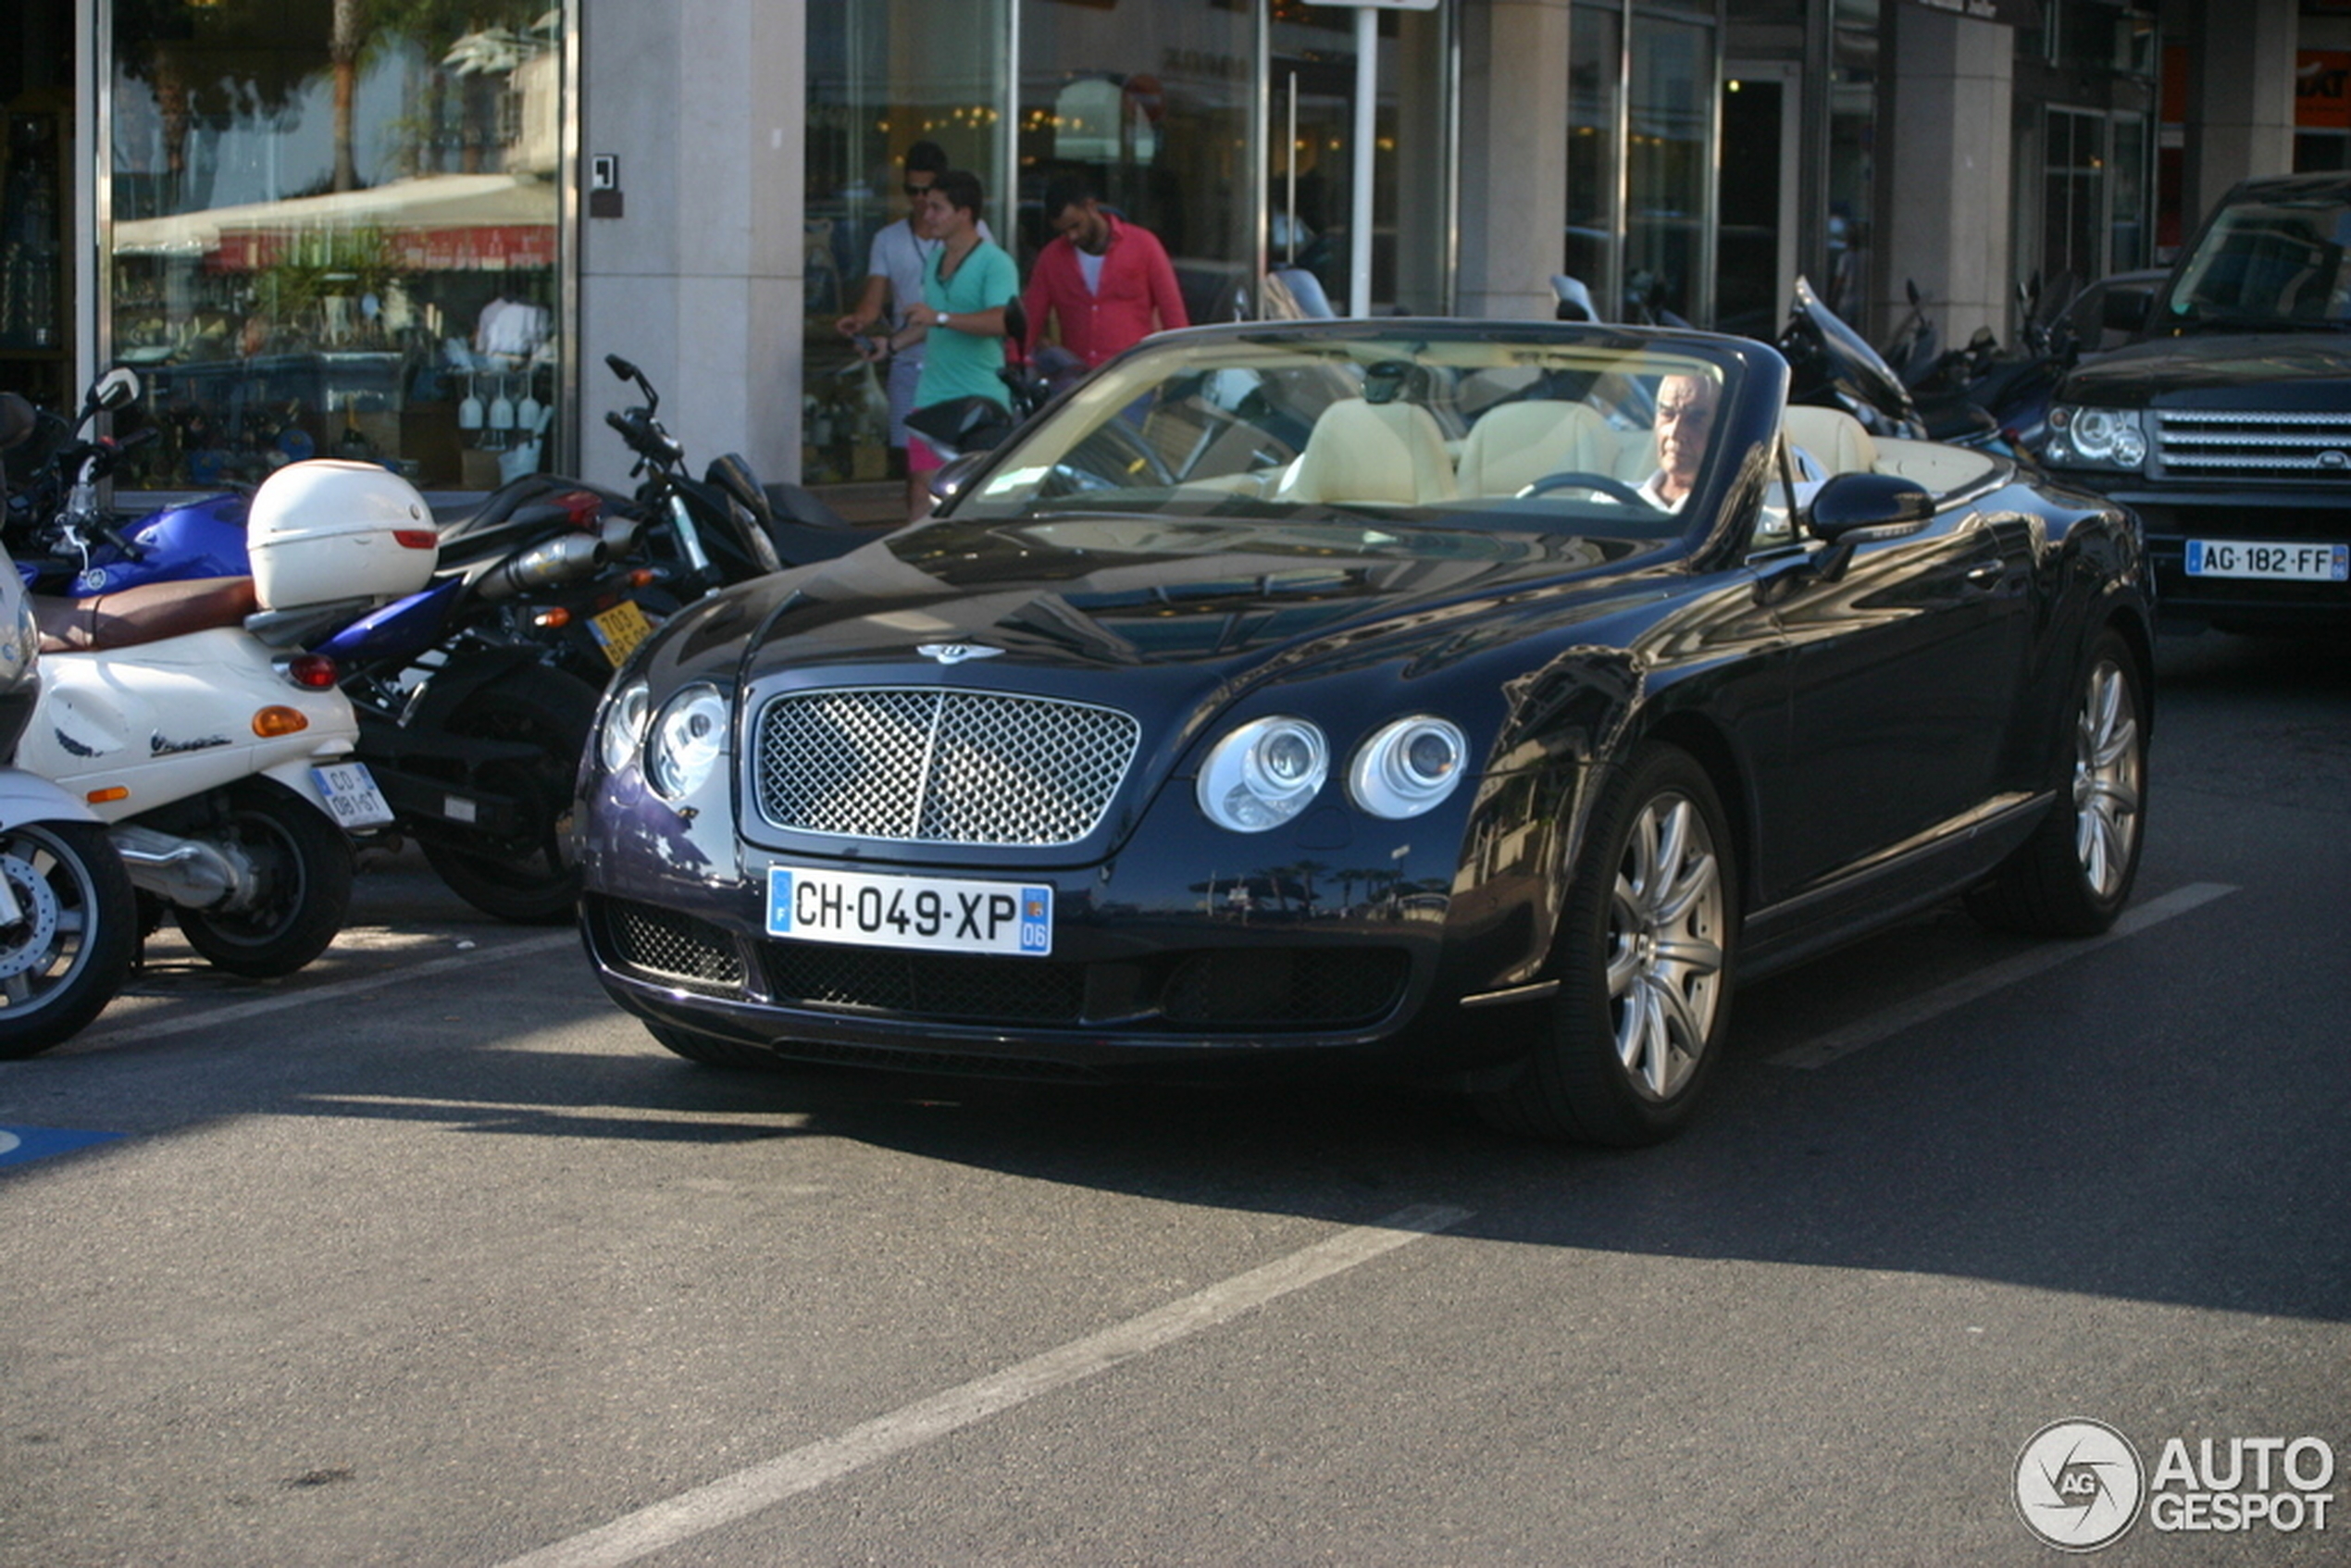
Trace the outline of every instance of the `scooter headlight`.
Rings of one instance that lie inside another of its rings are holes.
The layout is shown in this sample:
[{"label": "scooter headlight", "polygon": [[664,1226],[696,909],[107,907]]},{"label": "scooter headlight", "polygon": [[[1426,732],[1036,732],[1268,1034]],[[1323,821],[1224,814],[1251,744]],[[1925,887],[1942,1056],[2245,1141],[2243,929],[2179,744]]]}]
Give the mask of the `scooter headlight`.
[{"label": "scooter headlight", "polygon": [[2138,411],[2067,405],[2053,406],[2048,420],[2050,437],[2044,454],[2054,464],[2072,464],[2135,470],[2141,467],[2148,453],[2143,418]]},{"label": "scooter headlight", "polygon": [[1358,749],[1348,774],[1349,791],[1357,805],[1373,815],[1389,819],[1405,819],[1430,810],[1449,797],[1463,778],[1467,757],[1467,740],[1460,728],[1448,720],[1431,716],[1415,716],[1385,725]]},{"label": "scooter headlight", "polygon": [[675,801],[702,788],[728,749],[729,705],[715,687],[699,685],[685,689],[665,703],[653,721],[646,753],[646,775],[654,791]]},{"label": "scooter headlight", "polygon": [[1310,804],[1327,777],[1329,750],[1320,728],[1300,718],[1277,716],[1250,721],[1224,736],[1212,749],[1197,780],[1197,797],[1203,813],[1218,825],[1238,832],[1264,832],[1292,819]]},{"label": "scooter headlight", "polygon": [[606,706],[599,732],[599,758],[606,773],[619,772],[634,760],[645,742],[652,702],[648,683],[639,679],[625,686]]}]

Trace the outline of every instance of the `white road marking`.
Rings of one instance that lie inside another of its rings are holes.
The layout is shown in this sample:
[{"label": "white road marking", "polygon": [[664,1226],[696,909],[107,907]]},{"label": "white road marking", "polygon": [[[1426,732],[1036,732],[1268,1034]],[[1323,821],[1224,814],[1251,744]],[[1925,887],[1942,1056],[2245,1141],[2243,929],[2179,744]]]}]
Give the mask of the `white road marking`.
[{"label": "white road marking", "polygon": [[1128,1321],[914,1403],[851,1429],[623,1516],[611,1523],[510,1561],[500,1568],[614,1568],[750,1514],[1213,1326],[1417,1240],[1459,1225],[1469,1211],[1423,1204],[1345,1232]]},{"label": "white road marking", "polygon": [[227,1007],[107,1028],[103,1017],[79,1039],[116,1043],[158,1038],[228,1024],[298,1006],[313,1006],[487,961],[580,944],[577,930],[566,930],[469,949],[461,952],[302,989],[292,990]]},{"label": "white road marking", "polygon": [[2125,911],[2109,930],[2098,937],[2071,941],[2055,941],[1846,1026],[1815,1040],[1768,1058],[1773,1064],[1804,1070],[1821,1067],[2023,979],[2072,960],[2237,890],[2231,885],[2198,883],[2183,887]]}]

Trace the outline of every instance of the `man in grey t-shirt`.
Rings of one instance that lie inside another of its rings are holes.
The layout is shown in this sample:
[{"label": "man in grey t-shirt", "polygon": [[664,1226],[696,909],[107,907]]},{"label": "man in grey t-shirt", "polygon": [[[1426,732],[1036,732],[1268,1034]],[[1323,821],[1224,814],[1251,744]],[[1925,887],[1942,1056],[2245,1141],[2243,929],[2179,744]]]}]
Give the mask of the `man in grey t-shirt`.
[{"label": "man in grey t-shirt", "polygon": [[[888,337],[906,326],[906,310],[922,303],[925,266],[939,242],[919,235],[912,214],[881,229],[871,243],[865,283],[853,311],[836,321],[837,330],[852,340],[870,337],[879,341],[864,346],[870,357],[887,352]],[[905,472],[907,424],[923,363],[923,345],[918,340],[889,358],[886,384],[889,412],[888,441],[893,472]],[[923,199],[939,174],[950,165],[939,144],[923,140],[909,147],[904,156],[902,192],[914,212],[919,212]],[[918,511],[924,479],[908,473],[909,516]],[[982,240],[992,239],[983,222],[979,230]]]}]

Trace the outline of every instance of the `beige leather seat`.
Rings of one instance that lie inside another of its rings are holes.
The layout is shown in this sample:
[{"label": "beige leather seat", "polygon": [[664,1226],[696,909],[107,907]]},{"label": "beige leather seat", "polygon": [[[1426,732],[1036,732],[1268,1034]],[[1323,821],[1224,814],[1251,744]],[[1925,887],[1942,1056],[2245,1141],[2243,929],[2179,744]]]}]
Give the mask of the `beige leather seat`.
[{"label": "beige leather seat", "polygon": [[1424,408],[1410,403],[1374,404],[1354,398],[1333,404],[1320,416],[1295,467],[1275,492],[1275,499],[1285,501],[1423,504],[1453,499],[1457,493],[1453,468],[1437,422]]},{"label": "beige leather seat", "polygon": [[1487,410],[1473,426],[1462,449],[1458,469],[1460,491],[1465,496],[1511,496],[1545,475],[1571,470],[1615,476],[1620,443],[1601,415],[1583,404],[1554,401],[1524,401],[1503,404]]},{"label": "beige leather seat", "polygon": [[1874,471],[1880,457],[1874,441],[1855,417],[1838,409],[1804,405],[1790,405],[1784,411],[1783,432],[1789,444],[1803,449],[1820,465],[1825,478],[1846,473]]}]

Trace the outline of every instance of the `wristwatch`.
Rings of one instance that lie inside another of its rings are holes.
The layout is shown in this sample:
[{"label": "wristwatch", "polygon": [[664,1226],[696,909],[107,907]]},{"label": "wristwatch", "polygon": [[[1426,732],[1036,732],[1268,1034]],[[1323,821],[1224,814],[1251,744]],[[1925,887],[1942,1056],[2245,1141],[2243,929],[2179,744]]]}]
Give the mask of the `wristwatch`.
[{"label": "wristwatch", "polygon": [[950,329],[952,322],[952,315],[943,309],[937,312],[935,326],[943,329]]}]

